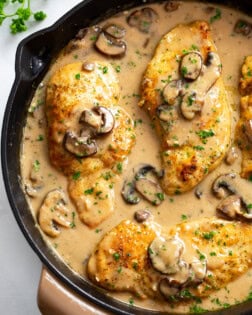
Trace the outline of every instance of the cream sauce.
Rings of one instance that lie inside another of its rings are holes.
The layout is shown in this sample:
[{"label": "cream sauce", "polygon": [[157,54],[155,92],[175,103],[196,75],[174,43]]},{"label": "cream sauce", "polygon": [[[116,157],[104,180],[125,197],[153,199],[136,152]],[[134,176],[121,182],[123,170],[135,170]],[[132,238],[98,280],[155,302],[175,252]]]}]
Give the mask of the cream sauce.
[{"label": "cream sauce", "polygon": [[[213,11],[206,9],[210,5],[193,2],[181,2],[178,10],[169,13],[164,10],[164,4],[157,4],[149,5],[159,14],[159,20],[150,34],[141,33],[134,27],[129,27],[125,21],[130,12],[123,12],[101,23],[102,26],[111,22],[118,24],[126,28],[127,51],[125,57],[118,59],[107,58],[94,50],[91,46],[93,42],[92,36],[86,37],[79,48],[74,45],[79,42],[71,42],[52,64],[50,70],[40,85],[32,102],[24,131],[21,154],[21,163],[22,179],[24,187],[34,185],[39,187],[33,198],[26,195],[36,223],[39,209],[46,193],[55,188],[61,188],[67,193],[67,181],[65,177],[51,166],[48,157],[46,133],[46,122],[44,112],[45,90],[48,79],[52,73],[63,65],[77,61],[108,60],[116,70],[121,88],[121,98],[119,103],[134,118],[136,129],[136,144],[128,158],[123,164],[122,179],[126,176],[132,168],[141,163],[151,164],[160,169],[159,150],[159,141],[149,119],[144,111],[138,107],[140,81],[147,65],[153,54],[155,48],[162,36],[179,23],[187,23],[199,19],[208,21],[216,14],[215,7]],[[203,194],[201,200],[195,197],[194,190],[179,196],[166,196],[164,201],[160,206],[156,207],[143,200],[138,205],[127,205],[121,198],[122,181],[115,183],[115,212],[96,229],[91,229],[84,225],[79,219],[74,206],[69,199],[67,206],[72,213],[72,228],[62,228],[59,237],[52,239],[41,232],[44,238],[62,260],[75,272],[81,276],[85,276],[85,262],[103,235],[126,218],[133,219],[134,211],[146,208],[150,210],[156,222],[164,227],[169,227],[186,219],[193,220],[202,217],[211,217],[216,215],[216,206],[219,200],[214,197],[211,191],[211,185],[215,178],[221,174],[229,172],[239,173],[241,158],[240,154],[235,163],[230,166],[223,161],[219,167],[205,178],[198,187]],[[229,8],[218,6],[221,11],[221,18],[211,23],[212,34],[222,63],[222,73],[227,93],[228,100],[233,109],[233,131],[239,116],[239,95],[237,89],[241,66],[245,56],[252,53],[252,40],[233,32],[236,21],[241,18],[251,22],[252,19],[242,13]],[[196,305],[194,301],[188,305],[183,303],[176,307],[176,312],[185,312],[192,311],[198,308],[213,309],[225,307],[225,303],[232,304],[243,301],[247,298],[251,288],[251,269],[249,272],[214,294],[203,300],[201,305]],[[174,311],[173,306],[168,303],[157,301],[140,301],[134,298],[134,305],[162,311]],[[130,294],[107,293],[128,303],[133,300]],[[252,183],[240,179],[243,191],[247,194],[252,188]],[[36,178],[31,181],[31,170],[36,168]],[[188,133],[184,132],[181,137],[186,137]]]}]

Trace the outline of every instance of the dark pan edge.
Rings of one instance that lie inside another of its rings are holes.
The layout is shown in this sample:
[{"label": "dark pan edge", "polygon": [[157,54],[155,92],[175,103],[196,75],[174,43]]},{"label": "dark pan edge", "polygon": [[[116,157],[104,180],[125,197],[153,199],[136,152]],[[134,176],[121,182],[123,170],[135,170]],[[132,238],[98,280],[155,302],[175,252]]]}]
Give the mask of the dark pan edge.
[{"label": "dark pan edge", "polygon": [[[15,217],[26,239],[44,264],[60,279],[72,288],[78,293],[87,298],[98,305],[115,313],[126,314],[132,314],[132,307],[126,305],[111,299],[91,285],[86,282],[80,281],[78,283],[71,280],[52,263],[48,257],[53,255],[50,250],[42,251],[40,246],[46,246],[42,238],[34,240],[34,235],[30,233],[40,233],[34,225],[33,217],[29,218],[34,226],[28,229],[24,221],[23,213],[20,211],[13,195],[17,193],[17,188],[22,192],[17,174],[20,174],[19,164],[13,169],[8,168],[13,163],[10,158],[20,151],[13,151],[13,144],[12,140],[15,140],[15,128],[10,122],[14,121],[12,116],[16,95],[19,91],[23,81],[27,85],[34,83],[36,86],[47,69],[43,68],[41,72],[37,73],[30,77],[26,73],[22,75],[22,68],[23,54],[28,46],[35,40],[42,36],[47,36],[49,33],[52,34],[64,24],[66,20],[71,19],[83,6],[92,2],[92,0],[88,0],[78,5],[66,14],[50,27],[37,32],[25,39],[19,44],[16,55],[16,78],[12,88],[5,112],[2,130],[1,148],[2,166],[3,177],[8,198]],[[250,314],[251,306],[251,301],[237,306],[232,307],[232,314]],[[230,309],[217,312],[209,312],[206,314],[230,314]],[[147,312],[134,307],[134,314],[147,314]],[[128,7],[133,6],[133,2],[123,0]],[[57,47],[48,56],[49,60],[55,51]],[[143,3],[141,1],[135,1],[134,5]],[[157,312],[148,312],[148,314],[157,314]],[[115,1],[117,4],[121,1]],[[87,286],[88,291],[84,286]]]}]

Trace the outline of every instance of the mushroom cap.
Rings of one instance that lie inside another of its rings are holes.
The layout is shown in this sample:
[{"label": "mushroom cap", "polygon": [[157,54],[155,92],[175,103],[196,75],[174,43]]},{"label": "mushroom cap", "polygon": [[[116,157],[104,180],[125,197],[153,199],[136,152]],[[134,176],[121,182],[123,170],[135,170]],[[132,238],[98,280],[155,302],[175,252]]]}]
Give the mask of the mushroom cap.
[{"label": "mushroom cap", "polygon": [[148,251],[151,262],[154,269],[162,273],[167,275],[174,274],[179,271],[180,266],[179,265],[179,260],[181,256],[184,249],[184,244],[180,239],[176,238],[165,239],[165,238],[161,236],[157,236],[152,242],[149,246],[149,251]]},{"label": "mushroom cap", "polygon": [[68,131],[65,135],[63,143],[66,150],[71,153],[80,158],[86,157],[95,154],[97,151],[97,146],[95,140],[94,140],[89,137],[79,137],[72,131]]},{"label": "mushroom cap", "polygon": [[122,57],[125,55],[127,47],[126,42],[120,39],[117,39],[109,35],[102,31],[99,35],[95,43],[95,48],[101,53],[108,56],[117,57]]}]

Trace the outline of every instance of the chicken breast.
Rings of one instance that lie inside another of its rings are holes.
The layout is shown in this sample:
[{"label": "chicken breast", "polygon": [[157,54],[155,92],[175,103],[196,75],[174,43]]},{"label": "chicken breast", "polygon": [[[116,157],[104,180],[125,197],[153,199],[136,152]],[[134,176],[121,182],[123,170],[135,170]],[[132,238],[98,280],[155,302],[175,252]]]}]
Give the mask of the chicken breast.
[{"label": "chicken breast", "polygon": [[90,227],[96,226],[108,217],[114,208],[114,197],[113,184],[122,169],[122,163],[129,153],[135,141],[135,136],[132,118],[119,106],[119,84],[113,67],[108,63],[96,61],[82,63],[78,62],[65,65],[53,74],[48,83],[46,101],[46,115],[48,123],[48,144],[50,161],[58,170],[68,177],[69,185],[69,194],[77,208],[82,221]]},{"label": "chicken breast", "polygon": [[249,224],[238,222],[231,222],[214,218],[206,218],[198,221],[181,223],[169,229],[163,229],[152,222],[138,224],[127,220],[122,222],[105,235],[89,259],[87,269],[89,278],[97,285],[112,291],[126,291],[142,298],[167,299],[173,302],[188,299],[203,298],[226,285],[248,270],[252,263],[252,243],[251,236],[252,228]]},{"label": "chicken breast", "polygon": [[170,195],[185,192],[191,189],[196,185],[210,172],[218,166],[224,157],[230,145],[231,121],[230,108],[227,102],[225,90],[221,74],[222,65],[213,42],[208,24],[202,21],[197,21],[187,25],[178,25],[161,39],[152,59],[149,63],[142,81],[142,96],[139,104],[147,111],[155,126],[156,131],[161,141],[161,159],[165,174],[162,182],[162,186],[165,192]]},{"label": "chicken breast", "polygon": [[242,76],[240,80],[239,89],[241,95],[242,95],[240,103],[240,118],[237,125],[236,130],[236,141],[242,152],[242,160],[241,171],[240,176],[246,179],[252,180],[252,56],[247,56],[242,67]]}]

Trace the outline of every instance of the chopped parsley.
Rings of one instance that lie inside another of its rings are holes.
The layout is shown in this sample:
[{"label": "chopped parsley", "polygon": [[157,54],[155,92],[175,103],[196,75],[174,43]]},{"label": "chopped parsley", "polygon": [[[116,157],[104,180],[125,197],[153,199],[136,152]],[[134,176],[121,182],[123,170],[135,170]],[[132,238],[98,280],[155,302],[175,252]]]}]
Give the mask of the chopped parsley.
[{"label": "chopped parsley", "polygon": [[76,213],[74,212],[72,212],[72,222],[70,224],[71,229],[72,228],[76,227],[75,221],[75,217]]},{"label": "chopped parsley", "polygon": [[84,191],[85,196],[86,195],[90,195],[93,194],[94,190],[94,188],[91,188]]},{"label": "chopped parsley", "polygon": [[210,23],[212,23],[220,19],[221,19],[222,15],[221,9],[220,8],[216,8],[215,11],[215,16],[214,14],[211,18],[210,16]]},{"label": "chopped parsley", "polygon": [[211,130],[201,130],[195,133],[201,138],[201,139],[204,144],[206,144],[207,140],[207,138],[211,137],[215,135],[214,131],[210,129]]},{"label": "chopped parsley", "polygon": [[113,257],[115,261],[118,261],[120,258],[120,254],[116,252],[116,253],[113,254]]},{"label": "chopped parsley", "polygon": [[117,163],[116,167],[118,172],[121,173],[122,173],[123,167],[122,163],[120,162],[118,163]]},{"label": "chopped parsley", "polygon": [[81,174],[81,172],[79,171],[77,171],[73,173],[72,178],[74,180],[78,180],[80,178]]},{"label": "chopped parsley", "polygon": [[33,168],[35,172],[38,172],[40,169],[40,162],[37,160],[35,160],[33,164]]}]

